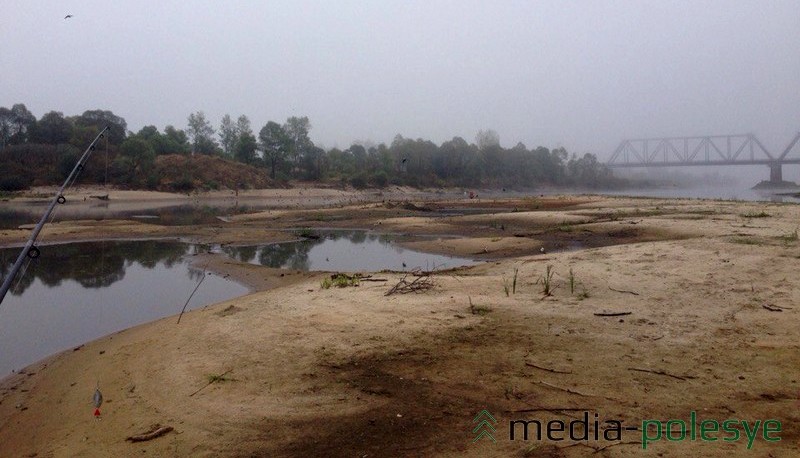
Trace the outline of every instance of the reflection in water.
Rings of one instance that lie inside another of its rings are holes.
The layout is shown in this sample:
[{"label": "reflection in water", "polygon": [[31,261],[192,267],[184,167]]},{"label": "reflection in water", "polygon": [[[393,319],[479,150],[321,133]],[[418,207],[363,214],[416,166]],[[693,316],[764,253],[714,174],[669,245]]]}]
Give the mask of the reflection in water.
[{"label": "reflection in water", "polygon": [[[14,295],[20,295],[38,279],[45,285],[51,287],[59,286],[64,280],[73,280],[85,288],[96,288],[107,287],[125,278],[125,268],[135,263],[149,269],[155,268],[159,263],[163,263],[164,267],[170,268],[184,256],[193,247],[185,244],[157,241],[141,241],[139,242],[92,242],[46,246],[40,247],[41,256],[31,261],[24,274],[16,279],[10,292]],[[10,270],[21,249],[15,249],[0,249],[0,273],[4,277]]]},{"label": "reflection in water", "polygon": [[[178,313],[204,273],[189,266],[188,256],[206,249],[202,247],[175,242],[155,241],[120,242],[114,241],[41,246],[41,257],[33,261],[0,306],[0,377],[50,354],[129,327]],[[188,305],[189,310],[247,293],[247,288],[218,276],[206,274],[206,278]],[[0,272],[7,273],[21,249],[0,249]]]},{"label": "reflection in water", "polygon": [[[189,266],[190,255],[207,250],[203,246],[164,241],[107,241],[41,246],[41,257],[31,261],[24,275],[20,276],[0,307],[0,377],[48,355],[122,329],[177,313],[205,273]],[[375,234],[363,231],[333,231],[320,234],[319,238],[272,245],[222,248],[225,253],[243,262],[302,270],[360,271],[407,270],[417,267],[427,269],[475,264],[469,260],[417,252],[396,246],[397,236]],[[245,287],[216,275],[207,275],[188,306],[189,310],[247,293]],[[0,249],[0,273],[6,275],[20,251],[16,249]]]},{"label": "reflection in water", "polygon": [[18,227],[25,224],[34,224],[40,220],[42,211],[38,211],[38,216],[30,211],[23,211],[23,210],[0,207],[0,229],[9,229]]},{"label": "reflection in water", "polygon": [[437,268],[446,268],[476,264],[471,260],[419,252],[402,248],[396,243],[401,237],[394,235],[379,234],[358,230],[340,230],[316,233],[317,238],[305,239],[300,241],[259,246],[250,246],[238,247],[224,246],[219,249],[235,260],[277,268],[301,270],[351,271],[409,270],[416,268],[430,269]]}]

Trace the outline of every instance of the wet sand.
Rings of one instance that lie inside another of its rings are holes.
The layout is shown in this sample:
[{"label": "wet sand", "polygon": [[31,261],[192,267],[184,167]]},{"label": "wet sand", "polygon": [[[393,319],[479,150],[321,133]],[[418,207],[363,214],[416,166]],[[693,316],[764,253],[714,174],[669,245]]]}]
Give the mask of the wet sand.
[{"label": "wet sand", "polygon": [[[800,323],[800,279],[795,275],[800,249],[797,234],[800,206],[719,201],[610,198],[591,196],[468,200],[445,196],[440,199],[340,202],[319,208],[271,209],[211,225],[169,227],[128,221],[64,222],[50,230],[51,240],[82,240],[86,237],[165,236],[233,244],[291,238],[290,227],[346,227],[440,236],[408,246],[440,253],[477,256],[488,261],[478,266],[433,274],[434,287],[424,293],[384,296],[404,275],[384,272],[356,287],[322,289],[323,273],[291,273],[210,256],[212,268],[247,283],[255,293],[186,314],[178,326],[172,318],[137,326],[52,357],[0,382],[0,444],[8,456],[490,456],[578,457],[583,456],[800,456],[800,353],[797,330]],[[699,419],[780,420],[780,443],[757,438],[749,451],[745,442],[657,441],[642,450],[639,431],[625,431],[621,441],[509,441],[508,422],[513,419],[570,421],[585,410],[636,428],[644,419],[684,419],[696,410]],[[473,416],[487,408],[497,420],[496,443],[483,439],[473,444]],[[175,430],[151,441],[133,443],[124,440],[159,423]],[[102,420],[93,419],[91,397],[98,380],[105,396]],[[2,244],[20,243],[26,231],[8,230],[0,233]],[[542,291],[548,265],[552,266],[551,295]],[[517,270],[516,293],[509,290]]]}]

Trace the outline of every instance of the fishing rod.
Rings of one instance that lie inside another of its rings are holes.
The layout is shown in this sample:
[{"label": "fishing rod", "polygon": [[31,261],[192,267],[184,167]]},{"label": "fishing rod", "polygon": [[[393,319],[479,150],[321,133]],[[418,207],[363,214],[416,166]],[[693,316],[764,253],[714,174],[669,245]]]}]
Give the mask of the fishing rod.
[{"label": "fishing rod", "polygon": [[86,162],[91,152],[95,150],[95,145],[105,134],[110,127],[106,126],[99,133],[84,152],[75,165],[71,172],[57,192],[46,211],[39,222],[35,227],[29,239],[19,255],[10,271],[3,280],[2,286],[0,286],[0,304],[2,304],[4,298],[18,272],[21,268],[26,258],[34,259],[39,257],[40,253],[39,249],[33,246],[40,232],[57,204],[63,204],[67,201],[63,194],[65,190],[83,169]]}]

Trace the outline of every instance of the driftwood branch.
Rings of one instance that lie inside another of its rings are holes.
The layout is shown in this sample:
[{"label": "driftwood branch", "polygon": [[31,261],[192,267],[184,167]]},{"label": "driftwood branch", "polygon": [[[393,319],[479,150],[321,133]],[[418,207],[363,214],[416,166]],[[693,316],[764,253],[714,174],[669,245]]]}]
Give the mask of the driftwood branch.
[{"label": "driftwood branch", "polygon": [[616,289],[610,286],[609,285],[609,289],[616,292],[625,293],[639,296],[639,293],[633,291]]},{"label": "driftwood branch", "polygon": [[581,412],[593,410],[589,408],[558,407],[539,407],[537,408],[532,408],[513,410],[508,410],[504,412],[509,413],[520,413],[547,412],[551,412],[555,413],[563,411],[577,411]]},{"label": "driftwood branch", "polygon": [[233,371],[233,369],[229,369],[221,374],[211,377],[210,381],[205,385],[189,395],[189,397],[191,397],[198,393],[212,384],[218,381],[223,380],[224,376]]},{"label": "driftwood branch", "polygon": [[633,313],[631,312],[597,312],[599,313],[594,313],[595,316],[608,317],[612,317],[629,315]]},{"label": "driftwood branch", "polygon": [[171,432],[174,428],[170,426],[161,426],[156,424],[147,432],[137,435],[130,436],[126,438],[127,441],[134,442],[139,442],[148,441],[159,437]]},{"label": "driftwood branch", "polygon": [[577,391],[576,391],[566,388],[561,387],[542,381],[538,381],[537,383],[547,386],[551,388],[566,392],[568,393],[586,397],[590,397],[591,396]]},{"label": "driftwood branch", "polygon": [[409,274],[405,274],[398,283],[385,293],[385,296],[389,296],[393,294],[404,294],[413,292],[418,293],[426,291],[434,287],[434,283],[430,272],[425,272],[418,270],[416,270],[409,273],[415,278],[409,282],[408,278]]},{"label": "driftwood branch", "polygon": [[641,445],[641,442],[628,441],[626,442],[618,442],[614,443],[601,447],[597,447],[581,442],[577,442],[562,446],[557,448],[562,449],[579,446],[588,448],[594,450],[592,454],[598,453],[608,448],[619,445]]},{"label": "driftwood branch", "polygon": [[688,375],[683,375],[681,376],[673,374],[668,373],[662,370],[653,370],[641,368],[630,367],[628,370],[649,373],[666,376],[669,377],[684,381],[688,379],[695,379],[696,377]]},{"label": "driftwood branch", "polygon": [[600,447],[596,447],[580,442],[571,444],[560,448],[565,448],[575,446],[584,446],[592,449],[595,451],[591,453],[593,454],[598,453],[608,448],[620,445],[641,445],[641,442],[631,441],[624,442],[618,442],[614,443],[604,446]]},{"label": "driftwood branch", "polygon": [[769,311],[776,312],[781,312],[785,309],[791,309],[791,307],[784,307],[767,304],[763,304],[762,307],[763,308]]},{"label": "driftwood branch", "polygon": [[545,367],[539,366],[535,364],[527,362],[525,362],[525,365],[531,367],[549,372],[553,373],[564,374],[572,374],[572,371],[562,371]]}]

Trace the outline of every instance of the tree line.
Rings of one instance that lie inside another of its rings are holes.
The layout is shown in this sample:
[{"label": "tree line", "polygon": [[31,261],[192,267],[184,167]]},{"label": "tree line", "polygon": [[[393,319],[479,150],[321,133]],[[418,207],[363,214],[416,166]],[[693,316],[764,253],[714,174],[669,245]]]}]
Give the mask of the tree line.
[{"label": "tree line", "polygon": [[[416,186],[457,186],[464,187],[493,186],[534,188],[541,185],[595,187],[613,186],[620,183],[593,154],[571,155],[564,148],[528,147],[520,142],[511,148],[502,148],[498,133],[492,130],[480,130],[472,144],[459,136],[438,145],[429,140],[406,138],[398,134],[389,145],[357,142],[345,149],[319,147],[310,139],[311,123],[307,117],[292,116],[282,123],[270,121],[255,132],[248,117],[244,114],[235,119],[226,113],[216,130],[203,111],[190,114],[184,129],[169,125],[161,131],[151,124],[135,132],[128,131],[126,121],[109,110],[89,110],[78,116],[64,116],[62,112],[50,111],[38,119],[20,102],[10,108],[0,107],[0,164],[5,171],[0,178],[0,190],[22,189],[33,184],[54,184],[71,169],[81,150],[107,125],[109,130],[104,147],[111,162],[103,167],[95,166],[81,179],[85,182],[109,182],[116,185],[140,188],[184,190],[199,187],[214,188],[221,185],[185,176],[165,184],[159,165],[188,163],[203,155],[221,159],[213,163],[218,167],[237,166],[231,170],[241,173],[247,167],[248,175],[260,174],[272,185],[286,184],[291,180],[327,182],[356,187],[383,187],[390,184]],[[223,183],[227,187],[265,186],[265,181],[248,180],[242,183]],[[186,159],[165,159],[176,154]]]}]

